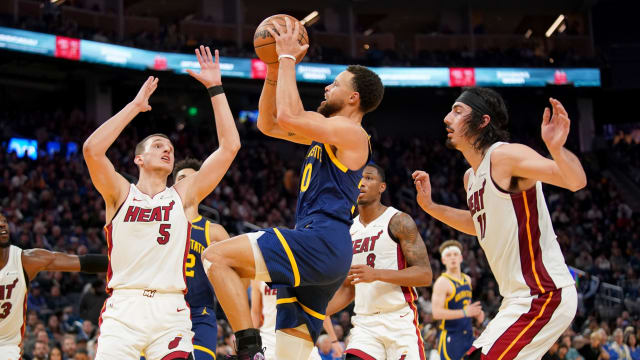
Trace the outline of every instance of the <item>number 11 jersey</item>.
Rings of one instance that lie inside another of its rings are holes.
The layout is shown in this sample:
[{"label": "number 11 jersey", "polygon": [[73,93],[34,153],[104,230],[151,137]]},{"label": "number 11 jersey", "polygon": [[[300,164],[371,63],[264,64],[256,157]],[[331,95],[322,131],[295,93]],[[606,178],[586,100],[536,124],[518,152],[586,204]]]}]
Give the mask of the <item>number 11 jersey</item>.
[{"label": "number 11 jersey", "polygon": [[[392,207],[388,207],[380,216],[365,226],[360,221],[359,215],[355,218],[350,230],[352,241],[353,256],[352,265],[364,264],[377,269],[401,270],[408,267],[400,244],[392,236],[389,231],[390,219],[400,211]],[[411,307],[417,298],[415,289],[411,287],[404,287],[381,281],[374,281],[370,283],[359,283],[355,285],[355,305],[354,312],[358,315],[368,315],[399,310],[408,305]]]},{"label": "number 11 jersey", "polygon": [[133,289],[154,290],[160,292],[186,292],[185,262],[188,254],[191,225],[186,217],[181,199],[174,187],[168,188],[154,196],[150,196],[140,191],[135,185],[131,184],[128,196],[110,223],[105,228],[108,248],[109,264],[107,275],[107,292],[119,289]]}]

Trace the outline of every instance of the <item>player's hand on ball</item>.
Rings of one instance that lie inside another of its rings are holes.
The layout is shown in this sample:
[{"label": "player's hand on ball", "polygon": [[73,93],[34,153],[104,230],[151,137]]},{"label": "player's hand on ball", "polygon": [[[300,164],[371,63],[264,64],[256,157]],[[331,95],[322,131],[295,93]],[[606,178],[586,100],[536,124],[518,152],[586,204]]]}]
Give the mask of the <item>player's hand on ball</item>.
[{"label": "player's hand on ball", "polygon": [[292,24],[291,20],[287,17],[285,17],[285,28],[275,22],[272,22],[274,29],[268,28],[267,29],[275,39],[276,43],[276,51],[278,55],[291,55],[297,58],[301,54],[306,51],[309,46],[308,44],[300,45],[299,39],[301,22],[296,22]]},{"label": "player's hand on ball", "polygon": [[140,89],[138,93],[132,102],[138,111],[142,112],[146,112],[152,109],[148,102],[149,99],[157,87],[159,79],[152,76],[150,76],[145,82]]},{"label": "player's hand on ball", "polygon": [[464,308],[468,317],[475,318],[479,317],[481,314],[483,315],[481,304],[478,300]]},{"label": "player's hand on ball", "polygon": [[196,55],[200,66],[200,72],[197,73],[189,69],[186,70],[190,75],[203,84],[207,88],[214,86],[221,85],[221,73],[219,61],[219,52],[216,48],[215,52],[215,61],[209,47],[205,47],[201,45],[200,48],[195,50]]},{"label": "player's hand on ball", "polygon": [[551,111],[548,107],[544,110],[541,128],[541,134],[542,138],[550,152],[558,151],[563,147],[566,142],[570,128],[570,120],[567,112],[561,103],[557,99],[550,98],[549,101],[552,106],[553,114],[551,115]]},{"label": "player's hand on ball", "polygon": [[417,192],[416,199],[419,205],[422,209],[426,211],[432,204],[431,192],[431,188],[429,174],[421,170],[416,170],[412,175]]},{"label": "player's hand on ball", "polygon": [[368,283],[372,282],[376,280],[376,273],[375,269],[367,265],[363,264],[359,264],[357,265],[352,265],[348,277],[351,284],[354,285],[360,283]]}]

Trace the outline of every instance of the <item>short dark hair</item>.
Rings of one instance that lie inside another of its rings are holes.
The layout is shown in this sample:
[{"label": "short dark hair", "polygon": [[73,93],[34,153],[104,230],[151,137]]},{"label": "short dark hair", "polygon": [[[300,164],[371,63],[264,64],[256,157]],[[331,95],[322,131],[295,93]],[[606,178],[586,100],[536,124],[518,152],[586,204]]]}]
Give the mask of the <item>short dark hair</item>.
[{"label": "short dark hair", "polygon": [[504,101],[501,95],[492,89],[479,87],[468,87],[463,89],[463,92],[470,92],[482,99],[490,112],[490,121],[486,126],[482,127],[483,119],[484,114],[472,109],[471,114],[467,119],[464,131],[464,135],[472,139],[473,148],[481,152],[496,142],[503,141],[508,141],[510,136],[508,130],[508,112]]},{"label": "short dark hair", "polygon": [[148,136],[143,139],[136,145],[135,150],[135,154],[136,156],[141,154],[144,152],[145,148],[146,141],[153,137],[161,137],[171,141],[169,137],[167,135],[160,133],[156,133]]},{"label": "short dark hair", "polygon": [[386,178],[384,169],[380,166],[372,162],[370,162],[364,167],[371,167],[375,168],[379,176],[380,176],[381,182],[386,182]]},{"label": "short dark hair", "polygon": [[184,169],[194,169],[195,171],[199,171],[200,167],[202,166],[202,162],[196,159],[192,158],[186,158],[176,163],[173,172],[173,179],[175,183],[177,180],[177,176],[178,172]]},{"label": "short dark hair", "polygon": [[349,65],[346,70],[354,75],[352,83],[354,90],[360,94],[360,109],[365,113],[375,110],[381,102],[384,92],[384,87],[380,78],[375,72],[361,65]]}]

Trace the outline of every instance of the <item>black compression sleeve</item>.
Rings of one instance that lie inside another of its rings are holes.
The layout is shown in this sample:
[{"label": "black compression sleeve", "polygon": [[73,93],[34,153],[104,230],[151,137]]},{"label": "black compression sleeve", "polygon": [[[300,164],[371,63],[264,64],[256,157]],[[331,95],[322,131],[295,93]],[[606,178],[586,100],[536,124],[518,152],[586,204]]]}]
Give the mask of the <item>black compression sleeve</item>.
[{"label": "black compression sleeve", "polygon": [[108,256],[99,254],[89,254],[85,255],[78,256],[80,263],[81,271],[88,273],[98,273],[107,272],[109,263]]}]

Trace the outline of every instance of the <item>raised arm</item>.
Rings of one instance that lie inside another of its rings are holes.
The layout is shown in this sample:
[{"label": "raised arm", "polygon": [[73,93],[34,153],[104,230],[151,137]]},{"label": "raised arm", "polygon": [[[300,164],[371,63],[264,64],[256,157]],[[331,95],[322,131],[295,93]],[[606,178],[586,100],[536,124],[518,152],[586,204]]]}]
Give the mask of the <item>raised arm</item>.
[{"label": "raised arm", "polygon": [[[235,122],[225,95],[222,91],[210,97],[213,109],[219,146],[203,163],[200,170],[176,184],[176,189],[185,201],[184,207],[187,208],[198,205],[218,184],[229,168],[241,146],[240,139]],[[200,74],[187,69],[190,75],[198,80],[208,89],[212,88],[221,91],[222,89],[221,74],[219,62],[219,52],[215,49],[215,63],[209,47],[200,46],[199,50],[195,50],[201,69]]]},{"label": "raised arm", "polygon": [[139,112],[145,112],[151,110],[148,100],[157,87],[158,79],[150,76],[142,86],[134,100],[105,122],[88,137],[83,146],[83,154],[93,183],[106,202],[107,222],[109,222],[118,206],[125,200],[129,185],[128,181],[116,171],[113,165],[107,157],[106,152],[123,130]]},{"label": "raised arm", "polygon": [[[412,174],[417,192],[417,201],[420,207],[431,216],[459,231],[472,235],[476,235],[475,229],[472,216],[468,210],[457,209],[449,206],[437,204],[431,200],[431,188],[429,174],[423,171],[419,170]],[[465,188],[468,180],[468,173],[466,173],[464,179]]]},{"label": "raised arm", "polygon": [[[326,118],[319,113],[304,110],[297,87],[295,75],[295,60],[284,56],[279,62],[278,84],[276,94],[277,122],[281,128],[302,137],[319,142],[336,146],[340,152],[337,156],[344,165],[353,170],[361,168],[367,160],[368,154],[368,136],[359,125],[340,116]],[[274,23],[278,33],[268,28],[271,34],[276,40],[276,49],[279,55],[289,55],[295,57],[306,49],[309,45],[300,45],[297,40],[300,26],[299,21],[292,25],[289,19],[285,17],[286,29]]]},{"label": "raised arm", "polygon": [[560,101],[550,98],[550,102],[553,109],[553,117],[549,108],[545,108],[541,128],[541,135],[553,159],[545,158],[529,147],[521,144],[508,144],[498,147],[492,154],[492,167],[503,173],[508,174],[512,177],[517,177],[539,181],[565,188],[572,191],[577,191],[586,186],[587,179],[583,168],[577,156],[564,147],[570,128],[570,120],[566,111]]},{"label": "raised arm", "polygon": [[24,251],[22,255],[23,266],[30,280],[34,279],[37,274],[41,271],[85,272],[92,273],[106,272],[108,268],[108,257],[104,255],[91,254],[79,256],[58,252],[53,252],[43,249],[30,249]]},{"label": "raised arm", "polygon": [[427,286],[431,285],[432,279],[432,272],[425,244],[418,231],[416,224],[410,216],[401,212],[392,217],[389,224],[389,234],[399,242],[408,267],[400,270],[382,269],[377,269],[365,264],[352,265],[348,278],[353,285],[360,283],[367,283],[375,281],[380,281],[402,286],[412,287]]},{"label": "raised arm", "polygon": [[264,134],[268,136],[285,140],[301,144],[310,144],[311,140],[290,131],[285,130],[277,123],[276,96],[276,90],[278,79],[278,65],[269,65],[267,69],[267,73],[259,101],[259,108],[257,124],[258,129]]}]

